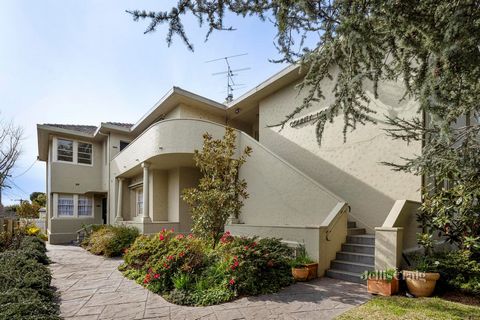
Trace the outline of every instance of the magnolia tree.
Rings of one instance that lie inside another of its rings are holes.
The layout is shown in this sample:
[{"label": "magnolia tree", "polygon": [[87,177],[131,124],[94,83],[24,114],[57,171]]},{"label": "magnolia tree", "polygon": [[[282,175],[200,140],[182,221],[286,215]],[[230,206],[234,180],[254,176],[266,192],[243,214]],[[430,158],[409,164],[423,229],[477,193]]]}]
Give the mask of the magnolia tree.
[{"label": "magnolia tree", "polygon": [[231,217],[237,218],[243,204],[243,200],[248,197],[246,180],[238,177],[240,167],[246,162],[246,158],[251,154],[252,150],[250,147],[246,147],[240,156],[236,157],[236,135],[234,129],[227,127],[223,139],[214,139],[210,134],[206,133],[203,136],[204,141],[202,151],[195,150],[194,156],[194,160],[202,175],[200,179],[197,187],[184,189],[181,198],[191,206],[193,224],[192,231],[199,236],[212,241],[213,248],[217,244],[221,237],[227,220]]}]

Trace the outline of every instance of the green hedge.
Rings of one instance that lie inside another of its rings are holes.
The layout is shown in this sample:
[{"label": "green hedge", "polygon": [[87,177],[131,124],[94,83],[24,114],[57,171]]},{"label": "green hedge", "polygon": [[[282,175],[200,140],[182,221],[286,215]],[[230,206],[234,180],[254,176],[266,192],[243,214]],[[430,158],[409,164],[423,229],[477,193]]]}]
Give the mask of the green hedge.
[{"label": "green hedge", "polygon": [[[9,245],[0,247],[0,282],[0,319],[60,319],[58,315],[59,312],[54,291],[50,285],[52,279],[50,271],[47,266],[49,261],[46,252],[45,243],[37,237],[18,234],[13,237],[14,241],[5,242]],[[0,238],[4,239],[8,236],[2,235]]]},{"label": "green hedge", "polygon": [[177,304],[202,306],[222,303],[233,299],[238,296],[243,296],[273,293],[292,283],[291,269],[289,265],[292,254],[291,249],[277,239],[262,239],[242,237],[232,237],[228,232],[224,235],[216,248],[212,248],[203,240],[192,236],[176,235],[171,231],[163,230],[160,234],[152,236],[140,235],[124,256],[124,263],[119,268],[125,276],[136,281],[155,293],[161,294],[169,301]]},{"label": "green hedge", "polygon": [[103,226],[94,226],[92,231],[82,242],[82,247],[94,254],[99,255],[103,255],[108,257],[121,256],[124,252],[135,240],[139,234],[138,230],[135,228],[122,226],[101,225]]}]

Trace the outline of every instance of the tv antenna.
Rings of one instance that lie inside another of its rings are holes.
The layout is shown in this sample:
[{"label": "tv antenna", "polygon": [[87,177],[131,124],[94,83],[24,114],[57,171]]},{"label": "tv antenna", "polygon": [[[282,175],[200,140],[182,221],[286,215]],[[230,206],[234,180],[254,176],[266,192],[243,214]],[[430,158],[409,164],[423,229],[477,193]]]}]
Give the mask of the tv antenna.
[{"label": "tv antenna", "polygon": [[238,75],[238,72],[246,71],[252,68],[246,67],[248,68],[232,69],[231,67],[229,59],[242,56],[248,55],[248,53],[239,54],[230,56],[223,57],[207,61],[204,63],[209,63],[218,61],[223,60],[225,61],[227,67],[227,71],[212,73],[213,76],[220,75],[226,75],[227,81],[227,87],[226,94],[227,92],[226,102],[230,102],[233,101],[233,91],[238,88],[246,85],[243,84],[237,84],[233,78]]}]

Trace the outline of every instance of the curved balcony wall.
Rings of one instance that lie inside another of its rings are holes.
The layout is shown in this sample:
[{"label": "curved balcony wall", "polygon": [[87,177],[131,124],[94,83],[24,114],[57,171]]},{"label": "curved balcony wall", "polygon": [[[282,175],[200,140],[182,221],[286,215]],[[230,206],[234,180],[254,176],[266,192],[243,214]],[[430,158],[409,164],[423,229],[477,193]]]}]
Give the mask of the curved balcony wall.
[{"label": "curved balcony wall", "polygon": [[[250,197],[246,199],[240,217],[242,223],[253,225],[304,225],[317,226],[322,224],[332,210],[342,199],[335,195],[272,152],[245,133],[238,131],[237,136],[237,146],[240,151],[248,145],[253,149],[252,155],[241,169],[239,178],[245,178],[248,184],[248,190]],[[160,159],[164,156],[165,161],[169,161],[168,154],[191,154],[197,149],[201,149],[203,141],[202,136],[206,131],[216,138],[222,137],[225,129],[222,125],[204,120],[196,119],[170,119],[155,123],[144,132],[112,160],[112,179],[138,167],[143,162],[153,158]]]}]

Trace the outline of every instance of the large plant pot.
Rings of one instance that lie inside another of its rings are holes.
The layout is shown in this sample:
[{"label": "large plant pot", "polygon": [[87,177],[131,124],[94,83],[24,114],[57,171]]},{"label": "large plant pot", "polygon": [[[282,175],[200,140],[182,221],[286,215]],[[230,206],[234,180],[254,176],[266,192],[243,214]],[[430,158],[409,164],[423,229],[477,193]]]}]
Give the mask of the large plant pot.
[{"label": "large plant pot", "polygon": [[389,296],[394,295],[398,292],[399,288],[399,283],[398,279],[394,278],[389,283],[387,280],[375,279],[368,279],[367,282],[367,291],[372,294],[375,294],[385,296]]},{"label": "large plant pot", "polygon": [[440,273],[426,273],[415,271],[403,271],[403,276],[406,282],[407,286],[409,292],[416,297],[428,297],[432,295],[434,291],[436,285],[436,281],[440,278]]},{"label": "large plant pot", "polygon": [[311,280],[317,278],[318,268],[318,263],[309,263],[311,264],[306,264],[305,267],[308,268],[308,275],[307,280]]},{"label": "large plant pot", "polygon": [[303,267],[297,268],[293,267],[295,268],[292,268],[292,274],[295,280],[298,281],[307,281],[309,274],[309,270],[307,267]]}]

